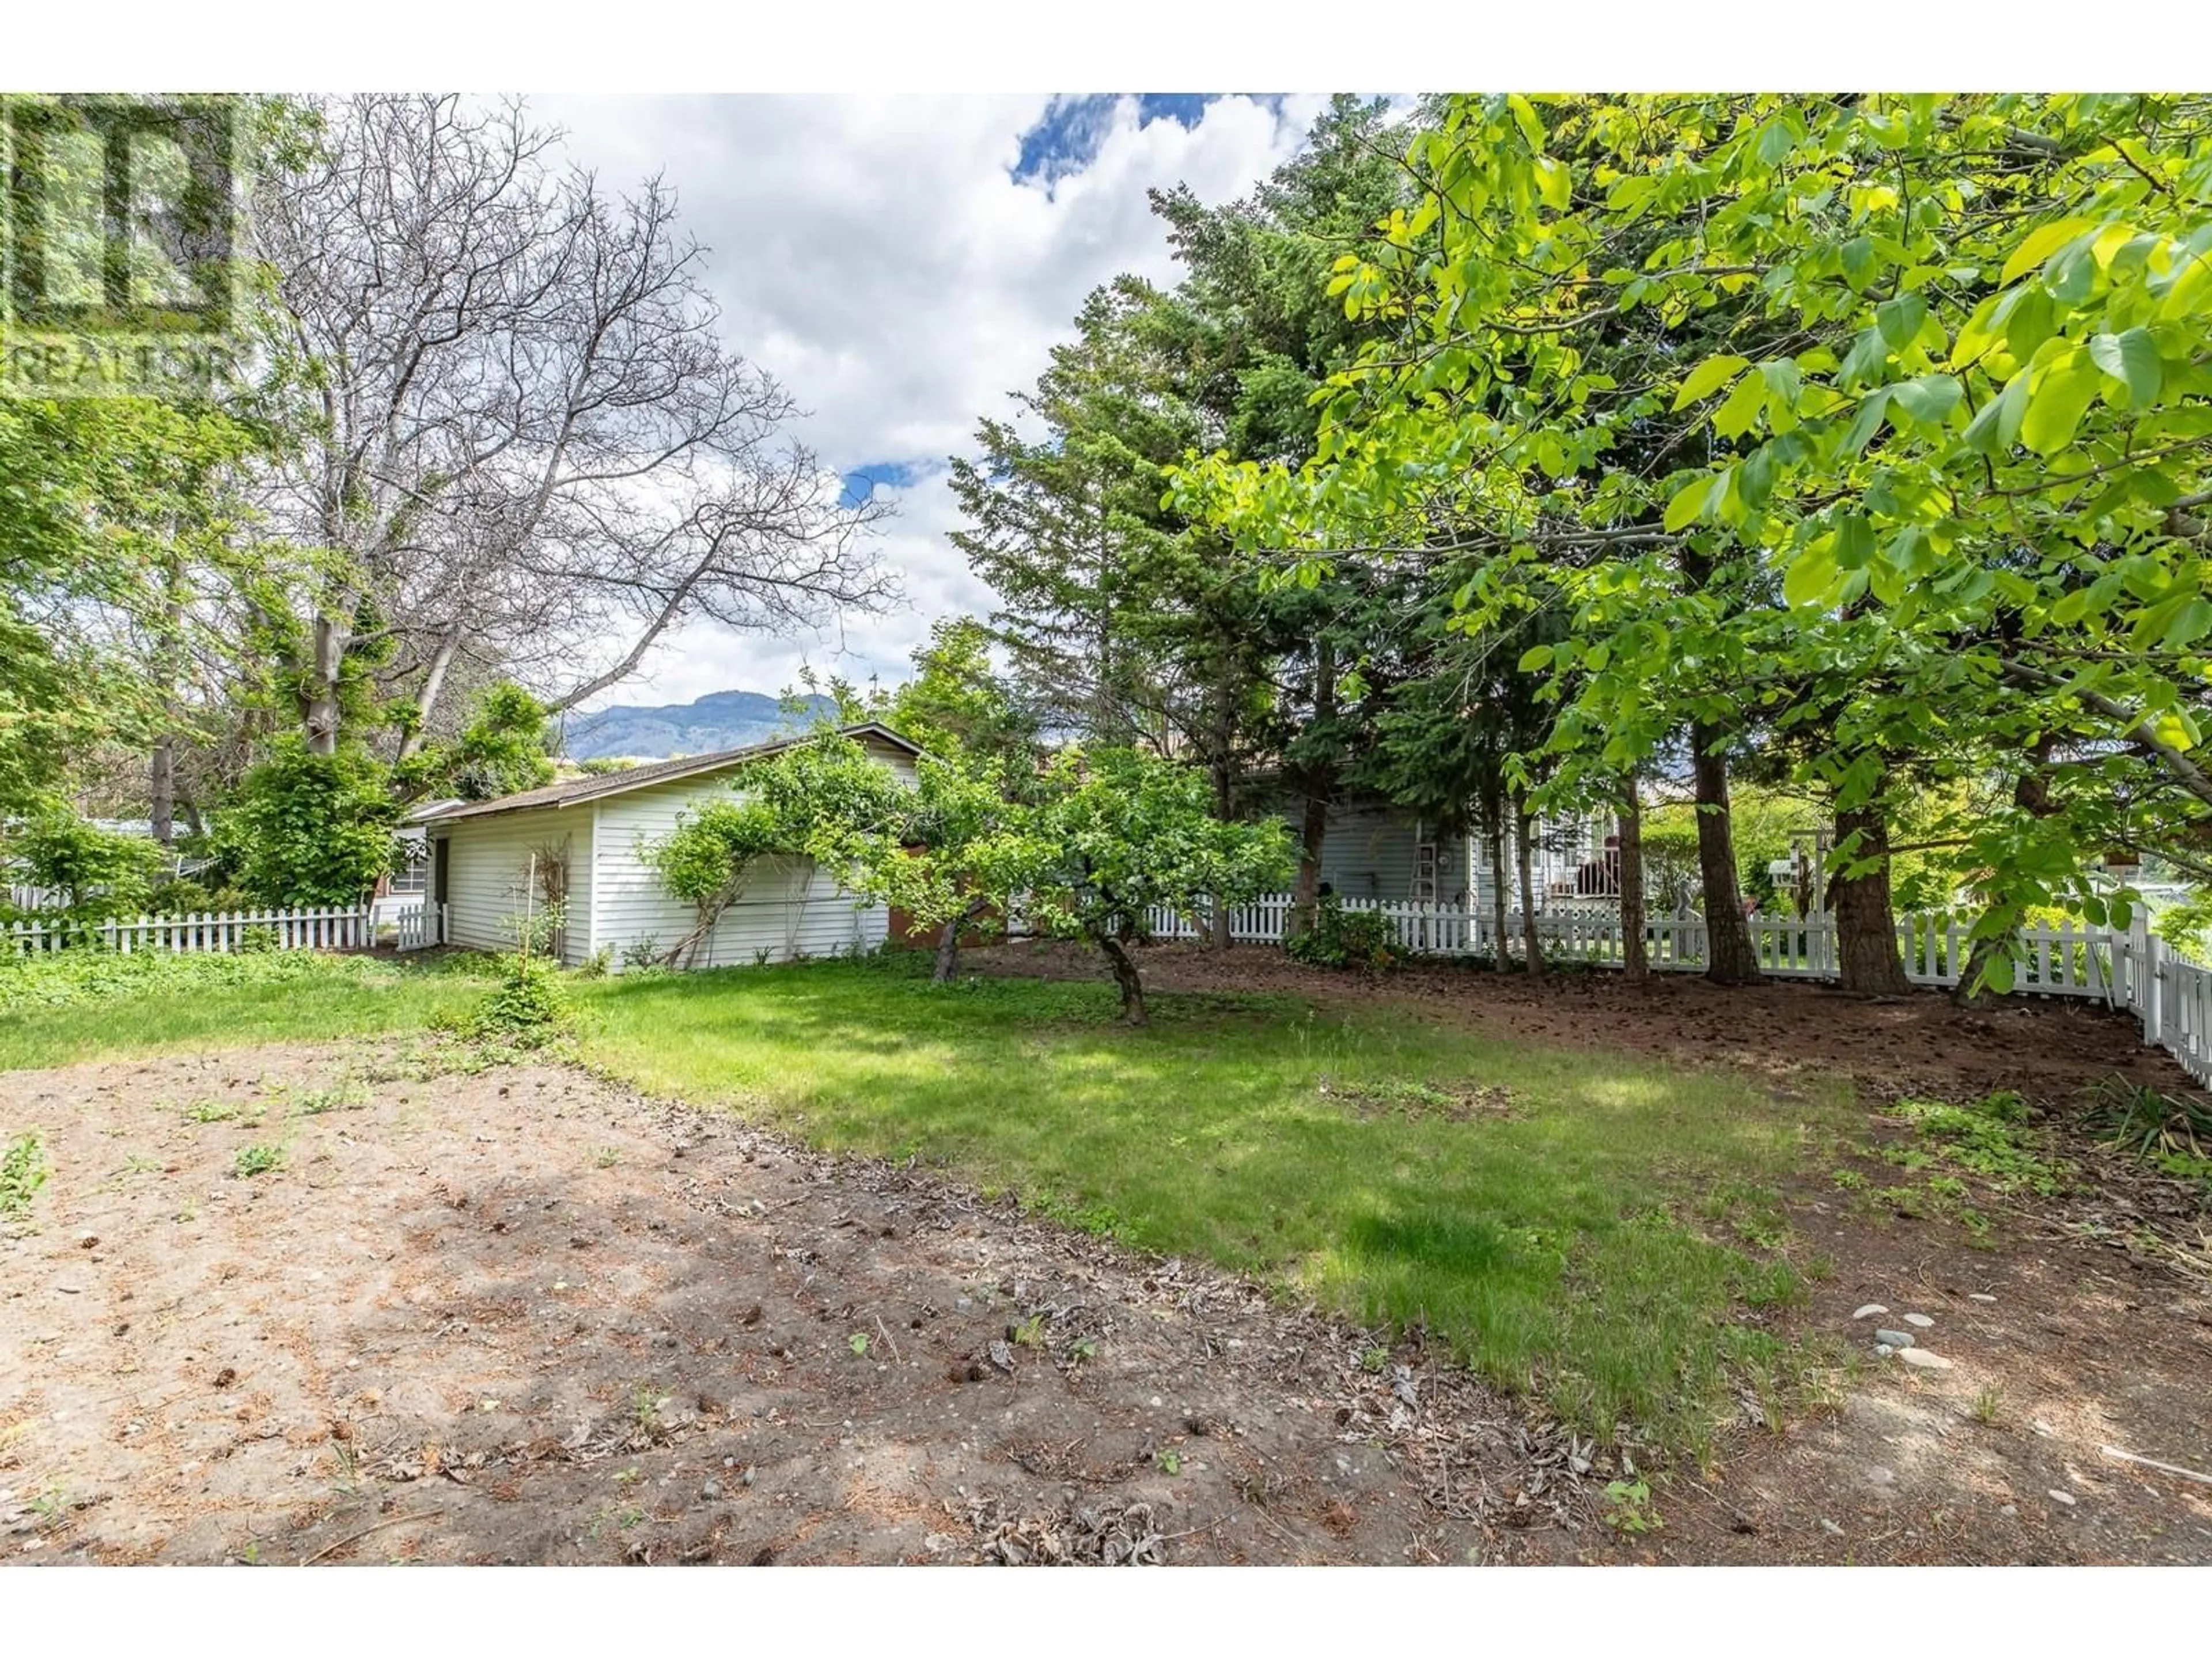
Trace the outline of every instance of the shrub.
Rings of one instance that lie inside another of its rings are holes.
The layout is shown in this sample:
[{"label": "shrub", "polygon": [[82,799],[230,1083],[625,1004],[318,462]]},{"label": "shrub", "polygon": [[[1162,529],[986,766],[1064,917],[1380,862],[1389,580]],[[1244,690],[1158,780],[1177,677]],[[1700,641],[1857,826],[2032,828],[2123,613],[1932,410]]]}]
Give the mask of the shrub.
[{"label": "shrub", "polygon": [[29,885],[60,890],[69,914],[87,918],[141,911],[163,857],[160,846],[147,838],[106,830],[61,807],[41,811],[11,834],[9,847]]},{"label": "shrub", "polygon": [[513,682],[498,682],[486,688],[478,696],[468,724],[454,739],[428,745],[395,769],[395,780],[404,793],[448,794],[467,800],[483,800],[543,786],[553,781],[556,769],[549,753],[548,712],[535,696]]},{"label": "shrub", "polygon": [[333,755],[312,754],[296,737],[283,738],[272,756],[246,775],[234,806],[218,821],[217,836],[225,856],[236,866],[240,884],[258,902],[273,905],[343,906],[360,902],[380,877],[400,868],[404,858],[394,830],[399,808],[390,789],[390,769],[360,749],[346,748]]},{"label": "shrub", "polygon": [[150,915],[169,916],[198,914],[222,914],[244,911],[255,908],[252,898],[240,889],[227,884],[212,887],[198,880],[180,878],[157,884],[148,896],[145,908]]},{"label": "shrub", "polygon": [[1293,960],[1312,966],[1372,971],[1389,969],[1402,960],[1404,954],[1389,919],[1378,911],[1347,911],[1336,898],[1329,897],[1318,901],[1310,926],[1285,940],[1285,951]]},{"label": "shrub", "polygon": [[237,1178],[248,1179],[282,1168],[286,1154],[282,1145],[269,1143],[252,1145],[240,1150],[235,1156],[233,1172]]},{"label": "shrub", "polygon": [[33,1198],[49,1176],[41,1142],[36,1133],[27,1133],[14,1139],[0,1156],[0,1218],[15,1218],[27,1213]]},{"label": "shrub", "polygon": [[567,1016],[556,965],[548,959],[519,952],[501,957],[501,982],[465,1022],[463,1034],[476,1041],[507,1042],[521,1047],[538,1047],[549,1038]]}]

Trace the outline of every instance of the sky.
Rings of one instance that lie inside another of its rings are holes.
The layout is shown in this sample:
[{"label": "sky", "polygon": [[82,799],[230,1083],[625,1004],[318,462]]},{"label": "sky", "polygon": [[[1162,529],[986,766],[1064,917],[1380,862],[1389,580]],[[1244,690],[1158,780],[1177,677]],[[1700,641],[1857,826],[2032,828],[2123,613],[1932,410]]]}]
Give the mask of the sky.
[{"label": "sky", "polygon": [[1146,191],[1183,182],[1208,203],[1237,199],[1293,153],[1326,99],[1317,96],[1143,94],[1066,97],[997,95],[532,98],[532,113],[568,131],[569,154],[613,189],[658,173],[677,191],[684,227],[707,246],[707,278],[722,308],[726,343],[780,380],[809,413],[796,434],[845,480],[848,495],[871,488],[896,505],[880,549],[907,590],[904,606],[812,637],[782,640],[696,625],[669,637],[634,678],[593,704],[682,702],[717,690],[781,690],[804,664],[854,680],[900,678],[936,617],[988,611],[991,599],[946,537],[961,519],[946,483],[946,458],[969,450],[979,417],[1009,412],[1008,394],[1033,384],[1091,289],[1125,270],[1172,282],[1175,267]]}]

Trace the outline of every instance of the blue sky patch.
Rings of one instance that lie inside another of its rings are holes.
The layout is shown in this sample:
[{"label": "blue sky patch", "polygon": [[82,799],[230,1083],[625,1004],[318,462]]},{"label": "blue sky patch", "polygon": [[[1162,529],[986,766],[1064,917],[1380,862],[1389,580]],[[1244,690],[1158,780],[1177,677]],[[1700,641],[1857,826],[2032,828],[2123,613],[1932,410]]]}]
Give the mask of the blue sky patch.
[{"label": "blue sky patch", "polygon": [[[1019,182],[1041,182],[1048,188],[1060,178],[1089,165],[1110,127],[1116,104],[1124,94],[1062,94],[1054,97],[1043,119],[1024,133],[1012,176]],[[1140,125],[1169,119],[1188,129],[1197,126],[1208,105],[1226,94],[1136,94]],[[1273,102],[1280,94],[1251,94],[1263,102]]]},{"label": "blue sky patch", "polygon": [[869,463],[843,473],[841,505],[848,508],[867,501],[875,488],[896,489],[911,485],[916,476],[916,468],[908,463],[884,461]]}]

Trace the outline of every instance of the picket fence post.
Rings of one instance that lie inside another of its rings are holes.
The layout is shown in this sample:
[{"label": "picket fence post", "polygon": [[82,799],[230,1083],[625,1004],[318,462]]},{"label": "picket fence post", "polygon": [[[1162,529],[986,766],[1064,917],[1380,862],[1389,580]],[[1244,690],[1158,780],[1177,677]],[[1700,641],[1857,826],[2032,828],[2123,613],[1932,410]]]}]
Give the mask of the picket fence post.
[{"label": "picket fence post", "polygon": [[2137,997],[2144,1042],[2159,1045],[2165,1024],[2162,1001],[2162,942],[2149,929],[2148,910],[2137,906],[2131,921],[2130,951],[2136,964],[2133,988]]}]

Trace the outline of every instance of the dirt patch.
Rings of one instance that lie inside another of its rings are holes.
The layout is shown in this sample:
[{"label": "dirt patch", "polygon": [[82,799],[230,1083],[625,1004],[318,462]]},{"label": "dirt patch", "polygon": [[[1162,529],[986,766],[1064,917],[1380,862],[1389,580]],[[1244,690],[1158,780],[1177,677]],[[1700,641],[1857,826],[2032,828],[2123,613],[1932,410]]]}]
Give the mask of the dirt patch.
[{"label": "dirt patch", "polygon": [[[1623,1533],[1606,1484],[1643,1477],[1634,1449],[1581,1443],[1407,1341],[1394,1346],[1184,1262],[1153,1261],[1030,1218],[916,1169],[833,1158],[550,1065],[421,1077],[389,1048],[111,1062],[0,1079],[9,1125],[40,1127],[55,1167],[28,1233],[0,1243],[0,1547],[9,1561],[872,1562],[1279,1563],[1606,1560],[2212,1560],[2212,1491],[2102,1456],[2102,1443],[2203,1468],[2203,1377],[2212,1352],[2212,1306],[2160,1270],[2068,1234],[1976,1250],[1920,1222],[1882,1226],[1813,1198],[1796,1221],[1838,1263],[1802,1322],[1864,1352],[1861,1300],[1934,1317],[1927,1341],[1954,1369],[1922,1375],[1869,1357],[1835,1413],[1730,1432],[1716,1471],[1673,1471],[1650,1482],[1658,1531]],[[1993,1386],[2003,1407],[1986,1425],[1973,1402]]]},{"label": "dirt patch", "polygon": [[[918,1170],[836,1160],[551,1066],[398,1079],[392,1054],[366,1048],[345,1055],[276,1049],[7,1075],[5,1121],[41,1128],[55,1169],[28,1233],[0,1246],[0,1547],[12,1560],[585,1562],[1395,1562],[1514,1559],[1528,1539],[1595,1528],[1588,1479],[1615,1466],[1422,1352],[1276,1304],[1252,1286],[1038,1223]],[[273,1146],[276,1167],[241,1176],[241,1154]]]},{"label": "dirt patch", "polygon": [[[1809,1075],[1849,1075],[1881,1099],[1921,1091],[1949,1099],[2013,1088],[2039,1103],[2076,1103],[2082,1091],[2115,1073],[2176,1093],[2194,1086],[2169,1055],[2142,1044],[2135,1018],[2075,1000],[2009,998],[1964,1012],[1936,991],[1901,997],[1863,997],[1802,981],[1723,989],[1691,975],[1655,974],[1638,985],[1609,971],[1568,969],[1533,979],[1454,963],[1420,963],[1373,979],[1298,965],[1272,947],[1241,946],[1222,954],[1183,943],[1146,947],[1136,955],[1148,989],[1291,994],[1330,1006],[1389,1000],[1484,1035],[1556,1046],[1619,1050],[1692,1063],[1735,1065],[1782,1084]],[[1072,979],[1105,979],[1097,951],[1066,941],[1007,944],[963,955],[963,971]]]},{"label": "dirt patch", "polygon": [[[1796,1204],[1791,1221],[1809,1249],[1828,1255],[1837,1267],[1791,1321],[1797,1334],[1837,1344],[1853,1365],[1838,1410],[1737,1437],[1716,1477],[1674,1481],[1662,1559],[1703,1562],[1838,1561],[1884,1564],[2212,1563],[2212,1487],[2113,1455],[2111,1448],[2212,1474],[2205,1379],[2212,1371],[2212,1297],[2155,1261],[2081,1239],[2053,1212],[2014,1215],[1991,1243],[1940,1221],[1900,1218],[1880,1224],[1826,1199]],[[1905,1336],[1941,1364],[1921,1370],[1875,1346],[1881,1331]]]},{"label": "dirt patch", "polygon": [[1435,1117],[1457,1122],[1510,1120],[1520,1116],[1509,1090],[1497,1085],[1449,1087],[1400,1080],[1386,1085],[1355,1085],[1323,1078],[1317,1091],[1347,1106],[1356,1115],[1369,1119],[1388,1116],[1418,1118]]}]

